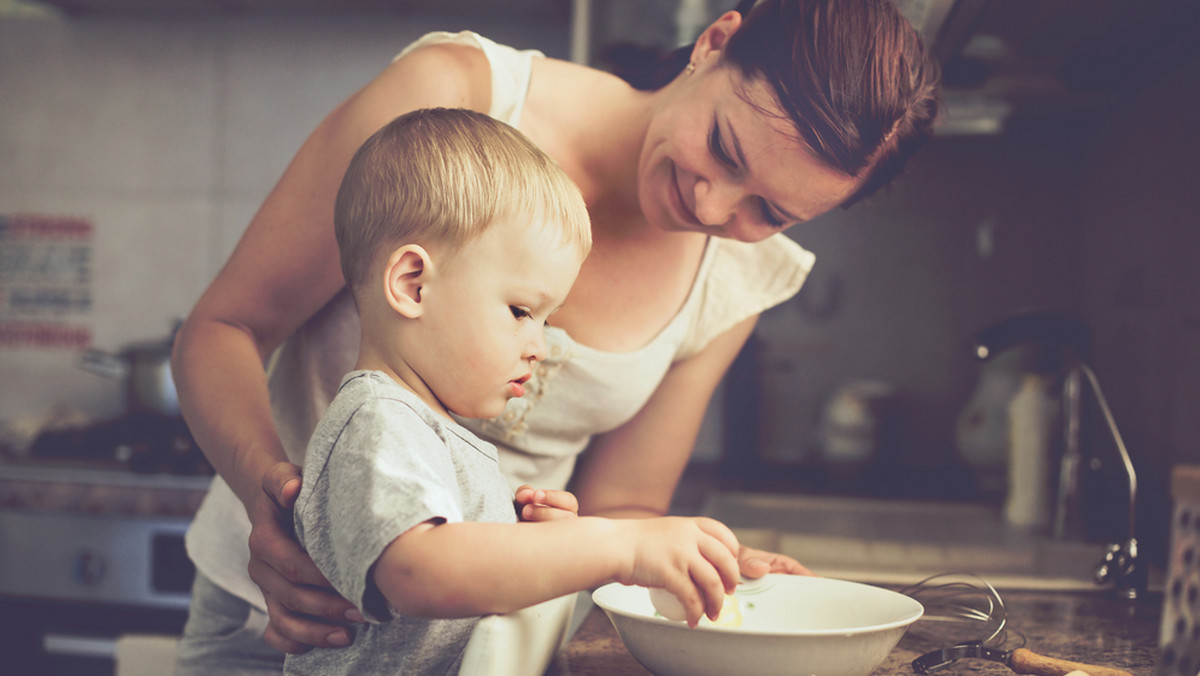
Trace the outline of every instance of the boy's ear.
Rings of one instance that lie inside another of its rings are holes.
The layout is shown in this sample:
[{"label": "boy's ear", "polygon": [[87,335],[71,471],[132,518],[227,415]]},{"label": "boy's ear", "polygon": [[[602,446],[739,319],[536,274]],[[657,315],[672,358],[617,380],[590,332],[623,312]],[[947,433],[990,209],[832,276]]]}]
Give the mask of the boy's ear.
[{"label": "boy's ear", "polygon": [[399,314],[407,318],[418,318],[422,313],[422,286],[428,281],[432,268],[432,261],[427,251],[419,245],[411,244],[398,248],[389,255],[384,271],[384,297],[391,308]]}]

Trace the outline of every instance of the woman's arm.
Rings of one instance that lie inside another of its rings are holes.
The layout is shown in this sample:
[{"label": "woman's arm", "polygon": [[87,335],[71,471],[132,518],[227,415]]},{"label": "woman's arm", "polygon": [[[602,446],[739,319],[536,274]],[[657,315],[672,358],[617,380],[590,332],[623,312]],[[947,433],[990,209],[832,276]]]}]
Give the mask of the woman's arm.
[{"label": "woman's arm", "polygon": [[172,364],[184,416],[203,451],[245,506],[253,524],[250,571],[266,596],[271,620],[266,637],[272,645],[295,653],[309,645],[334,645],[349,638],[344,631],[311,622],[293,612],[343,620],[350,605],[334,595],[296,586],[296,582],[319,585],[327,584],[294,541],[288,525],[298,476],[287,459],[271,416],[264,362],[281,342],[321,308],[344,286],[333,229],[333,202],[349,159],[367,137],[395,117],[416,108],[438,105],[486,109],[491,99],[488,63],[477,49],[441,44],[415,51],[390,65],[376,79],[334,110],[305,142],[248,227],[228,262],[200,299],[178,334]]},{"label": "woman's arm", "polygon": [[333,203],[348,161],[370,134],[397,116],[422,106],[486,106],[491,94],[486,62],[478,50],[453,45],[437,45],[417,50],[391,65],[377,78],[334,110],[304,143],[248,227],[232,255],[192,311],[178,335],[173,365],[184,413],[205,453],[248,508],[257,497],[265,470],[286,457],[272,423],[263,363],[281,342],[321,308],[344,286],[333,228]]},{"label": "woman's arm", "polygon": [[615,517],[657,516],[667,513],[676,486],[692,453],[708,403],[717,385],[752,332],[757,320],[755,316],[744,320],[716,338],[696,355],[673,365],[645,406],[629,421],[617,429],[596,437],[582,457],[570,487],[579,500],[581,514]]},{"label": "woman's arm", "polygon": [[689,624],[695,627],[702,614],[716,620],[727,593],[732,593],[738,581],[737,542],[732,532],[719,522],[707,518],[610,519],[583,517],[511,524],[464,522],[437,525],[429,522],[414,527],[391,542],[372,569],[376,585],[393,606],[405,614],[428,617],[461,617],[510,612],[547,600],[613,581],[668,589],[685,607]]},{"label": "woman's arm", "polygon": [[[757,319],[755,315],[737,324],[716,338],[698,354],[673,365],[651,398],[637,415],[621,427],[595,438],[581,459],[570,487],[579,500],[581,514],[611,517],[645,517],[666,514],[676,487],[693,450],[702,420],[713,392],[754,329]],[[744,575],[755,578],[770,572],[810,574],[809,570],[789,557],[743,547],[739,557]]]}]

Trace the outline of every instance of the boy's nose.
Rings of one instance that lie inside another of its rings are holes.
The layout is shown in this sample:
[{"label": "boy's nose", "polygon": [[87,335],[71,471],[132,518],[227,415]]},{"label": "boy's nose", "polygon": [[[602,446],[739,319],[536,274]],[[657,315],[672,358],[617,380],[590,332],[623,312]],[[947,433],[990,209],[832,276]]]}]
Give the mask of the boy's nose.
[{"label": "boy's nose", "polygon": [[533,332],[533,336],[527,348],[525,359],[539,362],[544,360],[546,356],[547,350],[543,328],[539,326]]}]

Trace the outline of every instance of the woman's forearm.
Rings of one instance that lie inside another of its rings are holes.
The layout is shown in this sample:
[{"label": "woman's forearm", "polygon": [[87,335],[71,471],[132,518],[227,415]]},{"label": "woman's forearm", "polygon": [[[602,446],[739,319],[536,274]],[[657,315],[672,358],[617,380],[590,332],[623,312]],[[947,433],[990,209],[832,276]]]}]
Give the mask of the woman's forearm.
[{"label": "woman's forearm", "polygon": [[694,448],[704,416],[713,392],[753,330],[757,317],[751,317],[734,326],[716,338],[701,352],[672,366],[650,399],[634,417],[623,425],[594,438],[578,464],[569,488],[579,497],[580,513],[617,518],[635,518],[665,514],[669,511],[673,495]]},{"label": "woman's forearm", "polygon": [[615,506],[592,511],[584,514],[590,516],[597,516],[612,519],[628,519],[653,518],[666,515],[666,511],[649,506],[633,505],[626,505],[624,506]]},{"label": "woman's forearm", "polygon": [[287,458],[273,424],[262,355],[248,330],[216,320],[192,317],[185,323],[176,337],[172,368],[183,414],[196,441],[218,473],[226,480],[247,508],[261,491],[260,480],[267,468]]}]

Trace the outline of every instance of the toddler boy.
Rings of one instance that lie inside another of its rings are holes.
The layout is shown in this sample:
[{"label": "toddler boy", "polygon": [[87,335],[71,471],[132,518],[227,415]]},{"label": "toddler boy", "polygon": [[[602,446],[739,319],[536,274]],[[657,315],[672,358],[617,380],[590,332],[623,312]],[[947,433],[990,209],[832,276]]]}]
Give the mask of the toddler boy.
[{"label": "toddler boy", "polygon": [[515,129],[482,114],[457,109],[426,109],[401,116],[369,138],[350,162],[335,203],[335,225],[342,267],[359,312],[362,329],[358,361],[317,426],[306,453],[303,486],[294,510],[298,537],[327,579],[367,617],[349,648],[321,649],[287,657],[285,671],[296,674],[443,674],[456,672],[473,626],[482,615],[508,612],[611,581],[668,589],[684,603],[693,626],[705,610],[713,618],[738,579],[737,541],[726,527],[709,519],[668,518],[628,520],[576,517],[577,504],[570,492],[521,489],[514,496],[525,520],[519,522],[513,494],[498,466],[496,448],[456,423],[450,415],[485,419],[501,414],[509,398],[522,396],[535,362],[545,359],[544,324],[565,300],[591,244],[590,223],[581,194],[563,170]]}]

